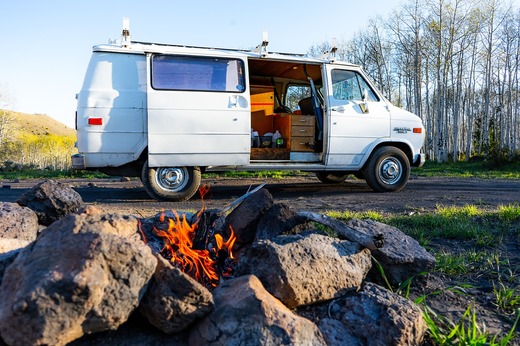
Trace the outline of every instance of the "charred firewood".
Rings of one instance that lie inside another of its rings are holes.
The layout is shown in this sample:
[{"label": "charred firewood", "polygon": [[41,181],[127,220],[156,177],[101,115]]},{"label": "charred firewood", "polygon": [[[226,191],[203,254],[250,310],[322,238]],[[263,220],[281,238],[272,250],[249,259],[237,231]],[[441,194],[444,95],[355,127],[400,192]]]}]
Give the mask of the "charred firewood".
[{"label": "charred firewood", "polygon": [[193,249],[208,249],[208,239],[212,238],[215,234],[228,235],[226,230],[224,228],[226,224],[225,217],[244,200],[252,194],[263,188],[266,184],[264,183],[249,191],[242,196],[233,201],[221,209],[203,210],[195,214],[191,221],[192,224],[197,224],[197,230],[193,242]]},{"label": "charred firewood", "polygon": [[226,216],[249,196],[262,188],[266,184],[262,184],[220,209],[207,210],[203,208],[196,213],[181,213],[174,211],[164,211],[149,219],[143,219],[139,221],[139,232],[143,240],[151,247],[153,251],[169,261],[175,266],[198,281],[209,289],[216,287],[221,279],[228,279],[233,277],[238,263],[231,252],[236,238],[232,230],[226,226]]},{"label": "charred firewood", "polygon": [[203,210],[196,214],[197,218],[196,220],[192,220],[192,223],[196,223],[197,226],[193,241],[193,249],[197,250],[201,250],[208,249],[208,244],[210,239],[218,230],[214,228],[214,224],[218,217],[218,210]]},{"label": "charred firewood", "polygon": [[233,201],[217,212],[219,216],[224,216],[226,215],[239,205],[243,201],[248,197],[254,193],[258,191],[266,185],[266,183],[263,183],[258,186],[252,190],[251,190],[247,192],[242,196]]},{"label": "charred firewood", "polygon": [[384,243],[384,236],[380,234],[373,236],[361,232],[349,227],[340,221],[325,215],[315,213],[307,211],[299,211],[297,215],[307,220],[317,222],[330,228],[337,232],[341,236],[350,241],[355,242],[371,250],[374,250],[383,247]]}]

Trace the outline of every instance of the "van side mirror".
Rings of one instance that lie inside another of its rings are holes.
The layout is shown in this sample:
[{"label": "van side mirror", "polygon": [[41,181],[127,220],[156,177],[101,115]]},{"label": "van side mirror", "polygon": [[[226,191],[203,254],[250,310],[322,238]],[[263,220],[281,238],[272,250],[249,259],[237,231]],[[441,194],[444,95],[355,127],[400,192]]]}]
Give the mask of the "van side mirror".
[{"label": "van side mirror", "polygon": [[368,101],[368,91],[366,88],[363,90],[362,99],[363,103],[360,104],[361,109],[364,114],[369,113],[368,104],[367,99]]}]

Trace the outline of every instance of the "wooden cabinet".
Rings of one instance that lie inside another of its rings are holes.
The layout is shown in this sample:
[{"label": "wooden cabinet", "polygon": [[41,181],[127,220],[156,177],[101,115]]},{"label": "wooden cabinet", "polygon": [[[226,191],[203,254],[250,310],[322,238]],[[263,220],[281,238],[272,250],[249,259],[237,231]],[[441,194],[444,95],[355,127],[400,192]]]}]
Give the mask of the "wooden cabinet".
[{"label": "wooden cabinet", "polygon": [[251,113],[259,112],[263,112],[263,116],[271,116],[274,112],[274,87],[270,86],[250,86],[251,108]]},{"label": "wooden cabinet", "polygon": [[274,130],[279,130],[284,140],[286,147],[293,151],[313,151],[312,147],[315,143],[315,116],[283,114],[274,118],[273,124]]}]

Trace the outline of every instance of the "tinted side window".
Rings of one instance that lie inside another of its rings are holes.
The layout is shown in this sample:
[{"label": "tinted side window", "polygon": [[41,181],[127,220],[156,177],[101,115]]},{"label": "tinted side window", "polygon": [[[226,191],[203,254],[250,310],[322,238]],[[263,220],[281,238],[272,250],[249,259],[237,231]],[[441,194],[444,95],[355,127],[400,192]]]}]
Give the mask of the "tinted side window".
[{"label": "tinted side window", "polygon": [[242,92],[245,90],[244,66],[242,61],[237,59],[165,55],[154,55],[152,58],[152,85],[153,89],[168,90],[205,91]]},{"label": "tinted side window", "polygon": [[363,92],[366,88],[368,92],[368,101],[379,101],[379,99],[361,75],[353,71],[341,70],[331,70],[332,81],[333,97],[338,100],[356,100],[361,101]]}]

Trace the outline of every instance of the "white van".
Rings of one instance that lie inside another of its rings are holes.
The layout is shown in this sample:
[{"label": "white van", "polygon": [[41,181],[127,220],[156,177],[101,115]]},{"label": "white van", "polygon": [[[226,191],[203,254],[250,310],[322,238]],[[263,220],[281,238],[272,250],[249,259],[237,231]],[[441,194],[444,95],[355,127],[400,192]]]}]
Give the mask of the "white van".
[{"label": "white van", "polygon": [[296,170],[314,172],[321,181],[327,183],[340,183],[350,174],[363,179],[377,192],[402,190],[408,180],[411,166],[422,166],[425,158],[421,151],[425,136],[423,125],[419,117],[393,105],[383,97],[359,66],[334,60],[334,51],[321,58],[268,52],[266,39],[258,48],[250,51],[124,41],[120,44],[99,45],[94,47],[83,85],[77,97],[76,129],[78,154],[72,157],[73,169],[95,169],[110,175],[138,176],[151,197],[162,200],[187,200],[197,192],[203,172],[238,170],[252,171],[265,170]]}]

